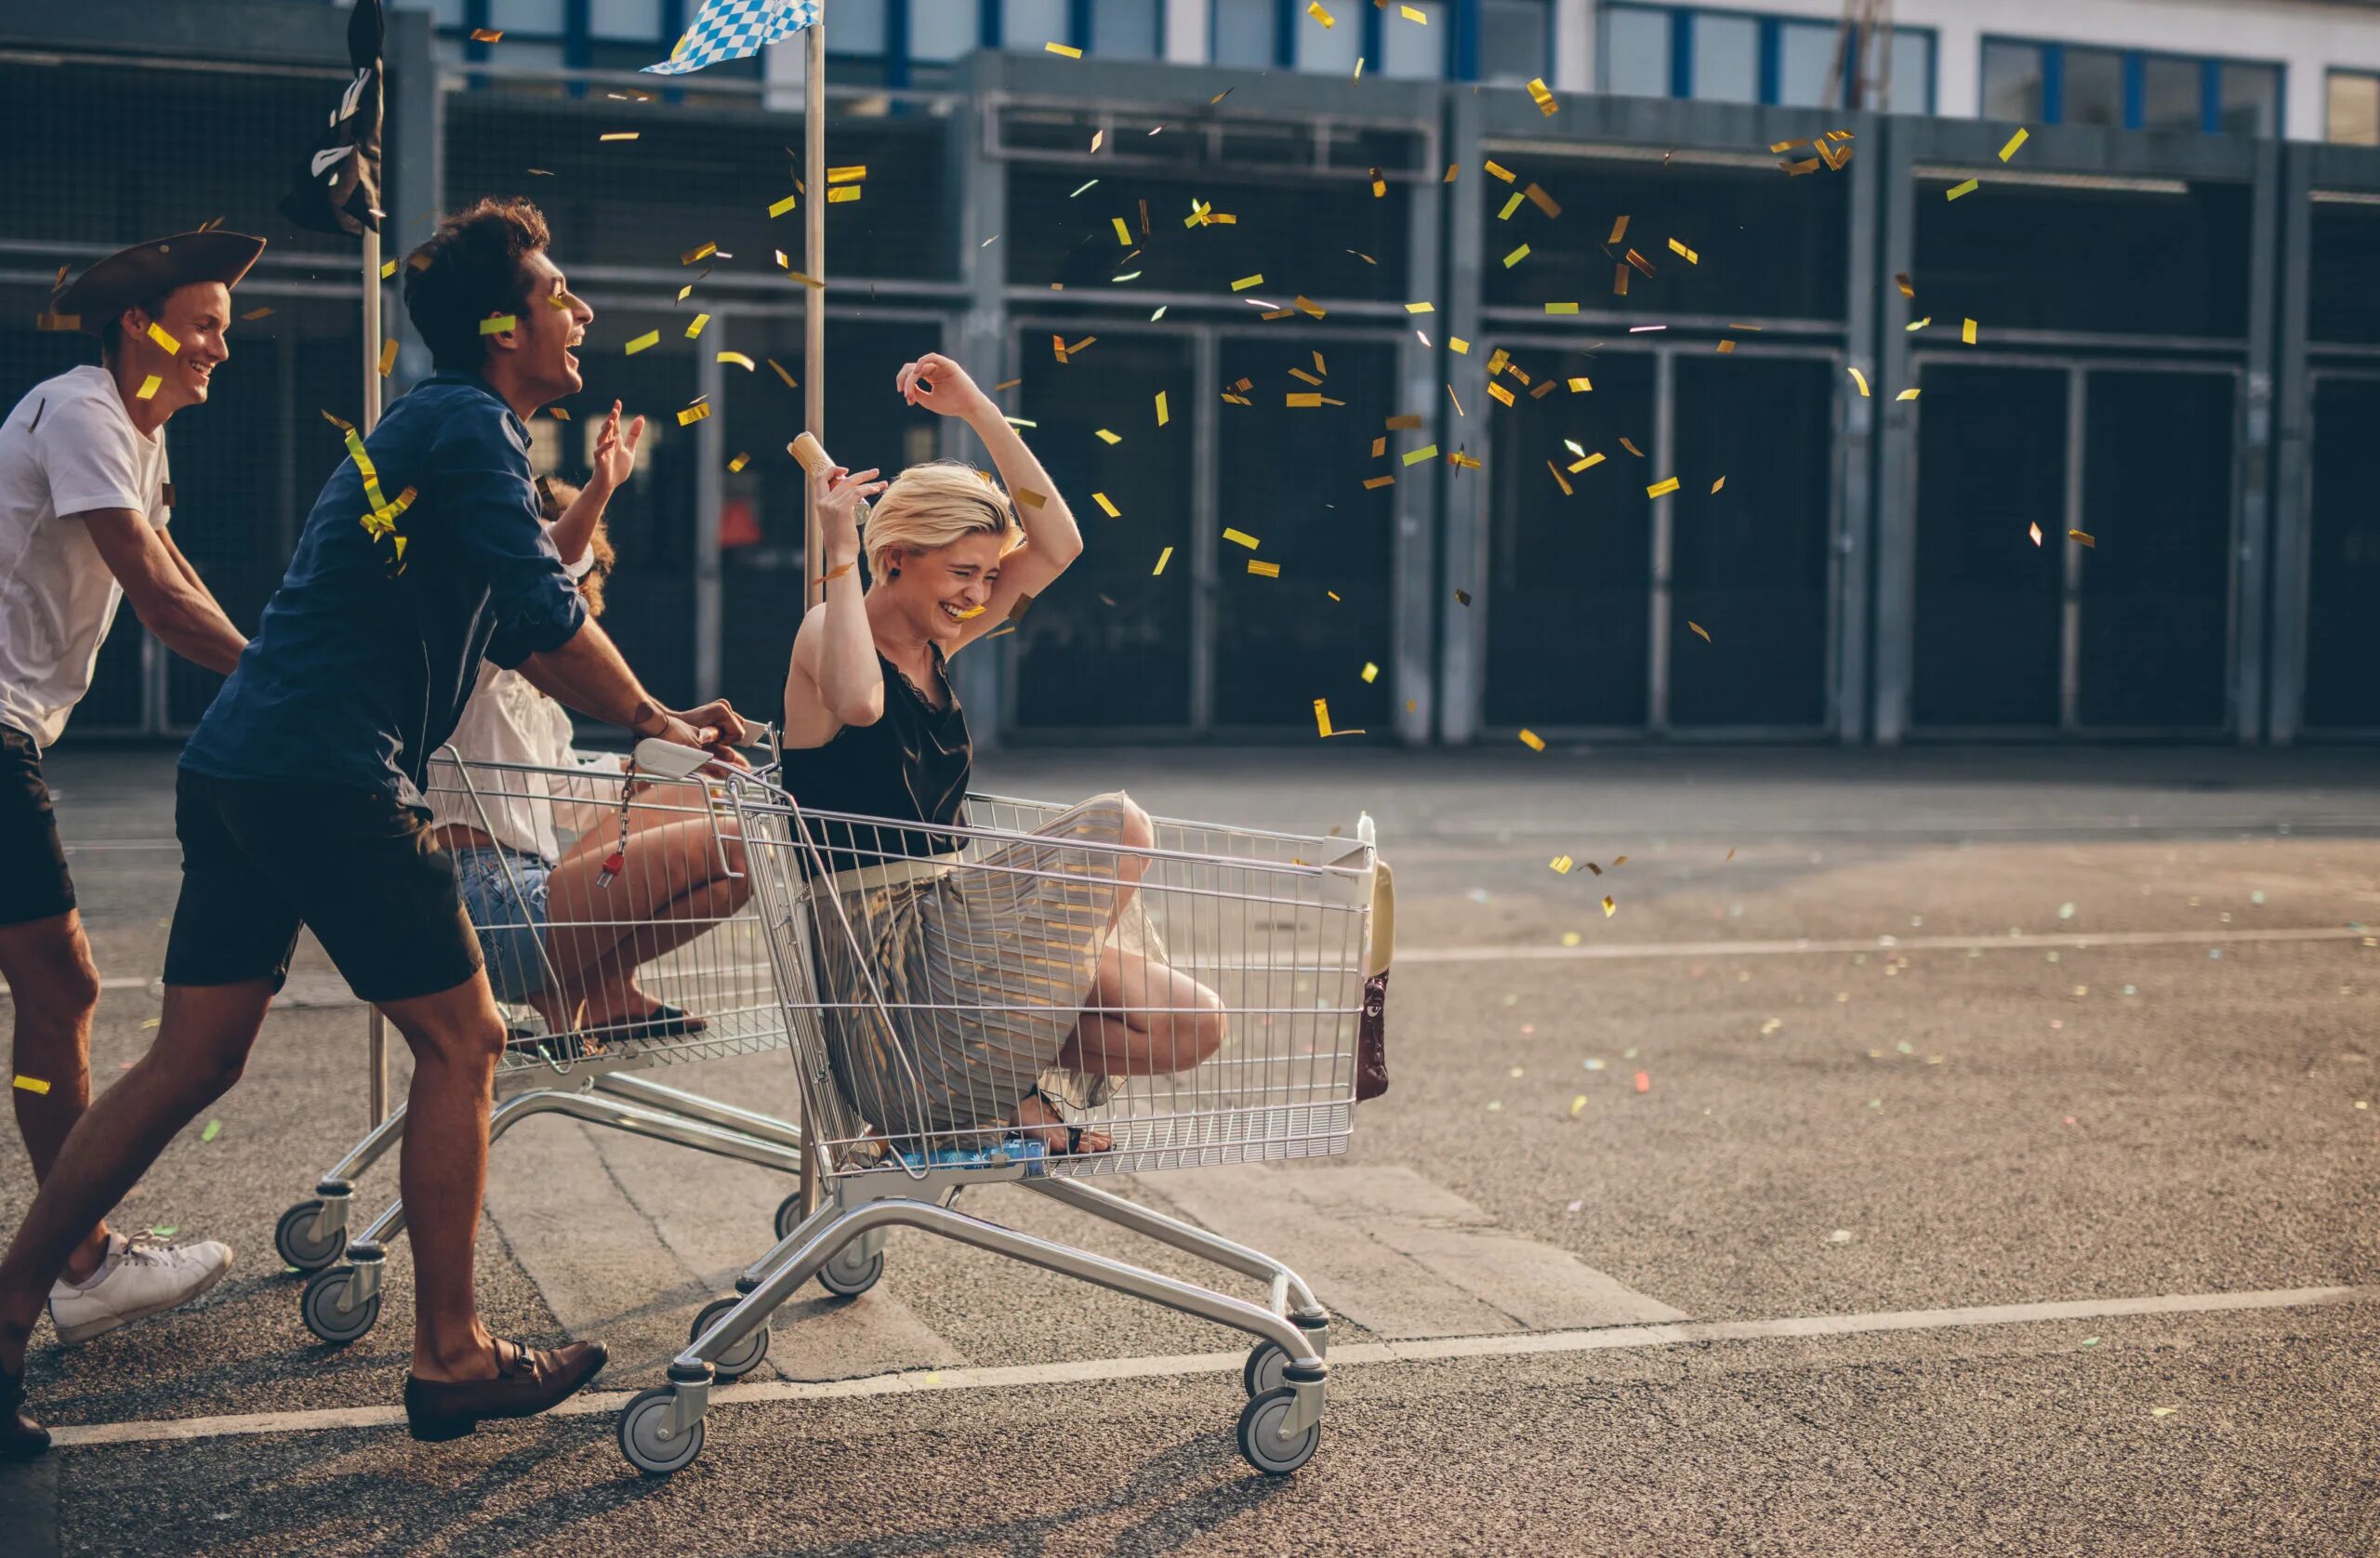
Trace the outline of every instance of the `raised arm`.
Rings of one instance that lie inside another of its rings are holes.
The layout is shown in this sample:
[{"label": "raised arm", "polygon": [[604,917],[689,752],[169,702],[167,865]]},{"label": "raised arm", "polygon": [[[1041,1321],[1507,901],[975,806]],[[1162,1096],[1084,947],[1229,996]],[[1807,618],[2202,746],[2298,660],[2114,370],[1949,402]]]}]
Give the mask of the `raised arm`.
[{"label": "raised arm", "polygon": [[635,456],[647,423],[641,415],[623,428],[621,403],[615,401],[599,430],[588,480],[549,533],[563,563],[575,569],[586,554],[609,499],[633,472]]},{"label": "raised arm", "polygon": [[876,480],[877,469],[853,474],[838,465],[810,478],[812,500],[817,511],[824,556],[814,563],[826,578],[824,601],[805,614],[799,628],[785,687],[784,745],[803,750],[825,745],[845,725],[871,725],[883,715],[884,685],[862,588],[856,509],[861,501],[882,492],[889,483]]},{"label": "raised arm", "polygon": [[904,366],[895,385],[909,403],[964,420],[985,444],[1012,498],[1027,540],[1001,561],[985,612],[966,625],[952,653],[1002,626],[1019,598],[1039,593],[1081,554],[1085,544],[1070,508],[1043,467],[989,398],[957,363],[939,353],[930,353]]}]

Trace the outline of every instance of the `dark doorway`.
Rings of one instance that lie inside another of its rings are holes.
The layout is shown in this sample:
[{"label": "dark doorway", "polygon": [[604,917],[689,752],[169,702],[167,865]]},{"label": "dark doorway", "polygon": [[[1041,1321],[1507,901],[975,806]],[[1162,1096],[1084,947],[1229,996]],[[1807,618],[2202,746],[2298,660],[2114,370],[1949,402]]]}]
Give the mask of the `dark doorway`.
[{"label": "dark doorway", "polygon": [[2307,730],[2380,730],[2380,380],[2325,376],[2314,389],[2314,430],[2303,724]]}]

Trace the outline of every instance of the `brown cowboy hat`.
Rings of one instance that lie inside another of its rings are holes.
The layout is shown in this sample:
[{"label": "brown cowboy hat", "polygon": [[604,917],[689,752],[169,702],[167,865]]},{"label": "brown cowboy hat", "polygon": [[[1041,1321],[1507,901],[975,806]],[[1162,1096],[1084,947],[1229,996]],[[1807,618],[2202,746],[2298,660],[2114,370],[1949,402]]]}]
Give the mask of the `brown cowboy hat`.
[{"label": "brown cowboy hat", "polygon": [[51,308],[52,314],[79,316],[83,330],[102,337],[125,310],[188,284],[218,281],[228,288],[237,284],[265,248],[265,239],[218,230],[183,233],[123,249],[92,264],[57,297]]}]

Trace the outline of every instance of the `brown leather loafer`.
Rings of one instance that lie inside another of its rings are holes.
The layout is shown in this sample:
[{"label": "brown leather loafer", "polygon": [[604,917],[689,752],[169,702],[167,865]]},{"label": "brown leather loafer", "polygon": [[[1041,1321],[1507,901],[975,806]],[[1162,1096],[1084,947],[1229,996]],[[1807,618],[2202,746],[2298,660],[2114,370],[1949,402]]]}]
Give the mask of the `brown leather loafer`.
[{"label": "brown leather loafer", "polygon": [[25,1391],[22,1377],[0,1370],[0,1461],[28,1459],[40,1456],[51,1446],[51,1435],[24,1408]]},{"label": "brown leather loafer", "polygon": [[483,1420],[529,1417],[544,1412],[579,1391],[605,1366],[608,1352],[601,1341],[577,1341],[551,1350],[534,1350],[513,1341],[498,1340],[496,1343],[499,1372],[492,1379],[450,1382],[427,1381],[409,1374],[403,1397],[411,1436],[419,1441],[439,1442],[467,1436]]}]

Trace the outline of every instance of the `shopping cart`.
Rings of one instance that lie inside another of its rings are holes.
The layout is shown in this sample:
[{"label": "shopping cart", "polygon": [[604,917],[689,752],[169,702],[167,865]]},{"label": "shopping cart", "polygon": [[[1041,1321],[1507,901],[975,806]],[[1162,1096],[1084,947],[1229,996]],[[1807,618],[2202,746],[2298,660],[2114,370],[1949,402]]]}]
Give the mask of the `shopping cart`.
[{"label": "shopping cart", "polygon": [[[652,1475],[678,1472],[699,1456],[712,1384],[746,1374],[767,1355],[771,1315],[814,1274],[837,1293],[865,1288],[881,1273],[888,1230],[916,1228],[1252,1334],[1237,1445],[1259,1472],[1287,1475],[1314,1455],[1325,1406],[1329,1314],[1284,1262],[1094,1186],[1096,1176],[1343,1153],[1358,1092],[1358,1050],[1377,1041],[1381,980],[1366,984],[1374,889],[1384,886],[1368,816],[1351,837],[1304,837],[1164,819],[1140,846],[1077,832],[1082,811],[1011,798],[970,796],[965,825],[931,829],[803,808],[764,779],[734,774],[719,798],[741,844],[799,1076],[816,1200],[736,1282],[737,1296],[707,1308],[663,1385],[637,1394],[620,1413],[616,1436],[628,1461]],[[1012,1183],[1266,1284],[1266,1301],[1253,1302],[956,1211],[951,1202],[967,1186]],[[1105,983],[1064,999],[1059,1028],[1100,1004],[1068,1039],[1051,1074],[1027,1078],[1012,1039],[1020,1029],[1048,1031],[1049,1007],[1021,997],[1041,976],[1061,991],[1095,952]],[[936,956],[921,950],[916,928],[937,916]],[[1144,977],[1160,964],[1190,984]]]},{"label": "shopping cart", "polygon": [[[655,1083],[634,1073],[660,1066],[784,1049],[787,1027],[732,818],[710,785],[681,782],[691,771],[661,742],[669,772],[660,777],[612,758],[570,770],[459,760],[449,747],[430,767],[428,795],[443,813],[475,819],[476,832],[560,857],[573,845],[618,852],[620,868],[606,884],[548,905],[549,921],[569,921],[569,935],[616,949],[597,974],[563,974],[549,938],[516,911],[476,928],[495,933],[490,976],[499,992],[535,985],[537,995],[503,1007],[512,1036],[498,1063],[490,1142],[532,1116],[557,1115],[798,1175],[803,1171],[799,1124]],[[348,1343],[371,1331],[379,1315],[386,1246],[405,1227],[403,1200],[392,1201],[350,1241],[347,1222],[358,1179],[401,1140],[405,1110],[400,1105],[318,1181],[313,1196],[286,1209],[276,1225],[275,1248],[289,1266],[311,1274],[300,1306],[305,1326],[324,1342]],[[571,1022],[567,1006],[615,993],[622,971],[632,971],[638,988],[688,1021],[588,1026]],[[521,903],[526,866],[517,856],[478,855],[477,868],[501,872],[512,904]],[[780,1220],[798,1217],[800,1193],[791,1191]],[[707,900],[689,901],[697,882],[710,890]]]}]

